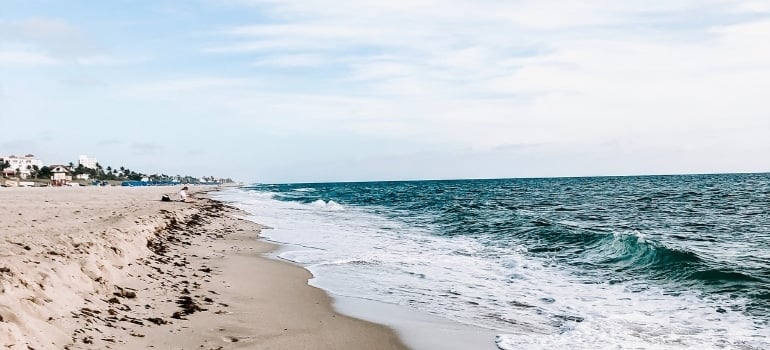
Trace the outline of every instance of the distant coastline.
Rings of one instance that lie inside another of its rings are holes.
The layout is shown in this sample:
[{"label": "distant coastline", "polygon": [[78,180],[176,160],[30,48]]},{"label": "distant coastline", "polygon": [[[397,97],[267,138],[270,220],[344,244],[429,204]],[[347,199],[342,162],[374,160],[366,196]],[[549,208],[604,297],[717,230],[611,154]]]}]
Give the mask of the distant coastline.
[{"label": "distant coastline", "polygon": [[129,169],[123,166],[117,167],[108,166],[104,167],[95,159],[83,155],[79,157],[77,166],[72,161],[66,165],[54,164],[46,165],[32,154],[28,154],[22,157],[13,155],[7,156],[0,156],[0,166],[2,173],[0,180],[0,186],[7,187],[88,186],[127,186],[131,187],[144,186],[169,186],[182,184],[195,185],[217,185],[235,183],[231,178],[219,178],[212,176],[195,177],[188,175],[147,174]]}]

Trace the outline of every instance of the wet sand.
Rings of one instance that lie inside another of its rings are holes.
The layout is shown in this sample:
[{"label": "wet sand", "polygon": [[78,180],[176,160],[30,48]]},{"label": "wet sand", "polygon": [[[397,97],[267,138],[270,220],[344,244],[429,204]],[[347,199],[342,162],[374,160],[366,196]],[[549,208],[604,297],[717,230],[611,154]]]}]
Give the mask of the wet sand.
[{"label": "wet sand", "polygon": [[390,328],[335,313],[330,298],[322,291],[307,284],[310,274],[301,267],[261,256],[275,247],[257,239],[261,226],[239,218],[241,212],[205,197],[204,188],[192,188],[193,203],[160,202],[161,194],[168,193],[174,199],[177,188],[161,187],[144,188],[86,187],[82,188],[0,188],[0,345],[13,349],[135,349],[139,348],[176,349],[405,349],[404,345]]}]

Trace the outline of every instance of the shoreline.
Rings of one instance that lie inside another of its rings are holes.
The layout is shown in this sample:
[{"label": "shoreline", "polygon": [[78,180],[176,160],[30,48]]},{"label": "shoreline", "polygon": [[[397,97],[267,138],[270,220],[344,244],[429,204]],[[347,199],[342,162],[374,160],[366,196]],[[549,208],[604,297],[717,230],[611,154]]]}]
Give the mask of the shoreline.
[{"label": "shoreline", "polygon": [[343,315],[334,310],[331,297],[324,291],[308,284],[310,273],[300,266],[262,256],[277,247],[258,239],[261,226],[240,218],[236,209],[205,197],[205,189],[193,188],[194,203],[160,202],[160,196],[176,188],[29,188],[1,190],[0,216],[3,228],[0,254],[0,343],[10,349],[104,349],[164,348],[201,349],[280,348],[345,349],[407,349],[394,331],[385,326]]},{"label": "shoreline", "polygon": [[[410,349],[431,349],[454,350],[479,349],[498,350],[496,343],[497,336],[506,331],[466,324],[440,316],[402,306],[370,299],[336,294],[318,285],[316,281],[319,277],[309,272],[311,276],[310,285],[323,291],[331,298],[334,311],[338,313],[388,327],[394,330],[404,344]],[[305,268],[300,263],[280,257],[280,253],[302,248],[285,243],[270,240],[266,238],[259,238],[264,242],[278,247],[264,254],[265,257]]]},{"label": "shoreline", "polygon": [[[394,330],[406,346],[411,349],[442,349],[451,350],[482,349],[495,350],[499,349],[496,343],[497,336],[507,331],[463,323],[441,316],[403,306],[361,297],[338,294],[324,287],[330,283],[327,276],[315,275],[312,269],[296,261],[287,258],[281,255],[297,250],[307,249],[307,247],[274,240],[267,234],[260,237],[261,240],[278,247],[264,255],[269,258],[299,266],[308,271],[311,277],[308,284],[322,290],[331,298],[335,311],[348,316],[386,326]],[[237,202],[229,201],[226,196],[215,195],[216,198],[224,203],[231,203],[237,206]]]}]

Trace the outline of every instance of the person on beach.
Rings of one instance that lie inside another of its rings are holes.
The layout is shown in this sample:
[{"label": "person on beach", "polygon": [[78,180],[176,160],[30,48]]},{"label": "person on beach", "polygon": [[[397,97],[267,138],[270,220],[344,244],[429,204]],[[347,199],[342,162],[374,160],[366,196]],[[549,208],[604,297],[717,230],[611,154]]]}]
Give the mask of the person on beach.
[{"label": "person on beach", "polygon": [[183,202],[184,202],[187,200],[188,194],[187,195],[188,187],[186,186],[184,186],[178,193],[180,197],[180,201]]}]

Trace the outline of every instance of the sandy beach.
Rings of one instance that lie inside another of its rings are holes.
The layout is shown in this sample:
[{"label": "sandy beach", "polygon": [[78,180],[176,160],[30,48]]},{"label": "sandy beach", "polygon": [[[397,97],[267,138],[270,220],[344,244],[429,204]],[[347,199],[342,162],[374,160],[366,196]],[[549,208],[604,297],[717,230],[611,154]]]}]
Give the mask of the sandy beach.
[{"label": "sandy beach", "polygon": [[260,226],[240,218],[238,211],[205,197],[206,188],[192,188],[193,203],[160,202],[161,194],[176,194],[177,187],[130,188],[110,187],[77,187],[73,188],[0,188],[0,344],[11,349],[301,349],[401,349],[406,348],[392,330],[383,326],[338,314],[332,309],[331,300],[324,292],[307,284],[310,273],[298,266],[262,256],[276,247],[258,240]]}]

